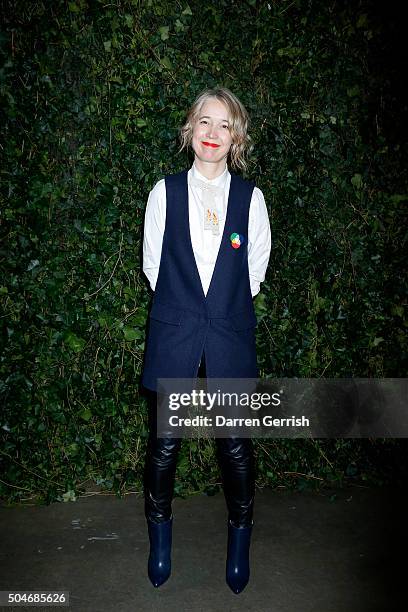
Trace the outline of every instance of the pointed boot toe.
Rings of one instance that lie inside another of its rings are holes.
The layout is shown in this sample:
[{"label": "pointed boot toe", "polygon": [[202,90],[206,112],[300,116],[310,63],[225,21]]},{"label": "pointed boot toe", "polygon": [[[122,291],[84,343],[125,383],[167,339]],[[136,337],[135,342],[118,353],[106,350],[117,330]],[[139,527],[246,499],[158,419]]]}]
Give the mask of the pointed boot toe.
[{"label": "pointed boot toe", "polygon": [[249,580],[250,573],[249,560],[249,552],[252,529],[252,527],[236,528],[229,520],[228,525],[228,544],[226,570],[226,582],[234,593],[238,594],[244,590]]},{"label": "pointed boot toe", "polygon": [[154,587],[159,587],[169,578],[171,571],[171,556],[172,534],[172,524],[173,518],[163,523],[157,523],[147,520],[150,545],[150,552],[148,562],[148,572],[149,578]]}]

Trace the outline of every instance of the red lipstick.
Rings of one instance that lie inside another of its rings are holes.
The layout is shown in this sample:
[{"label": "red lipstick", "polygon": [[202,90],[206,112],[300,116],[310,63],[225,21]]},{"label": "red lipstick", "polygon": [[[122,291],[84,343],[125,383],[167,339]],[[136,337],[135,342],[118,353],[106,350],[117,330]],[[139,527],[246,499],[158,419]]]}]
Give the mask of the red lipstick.
[{"label": "red lipstick", "polygon": [[207,141],[202,141],[202,143],[203,145],[215,148],[218,148],[220,145],[212,143],[206,142]]}]

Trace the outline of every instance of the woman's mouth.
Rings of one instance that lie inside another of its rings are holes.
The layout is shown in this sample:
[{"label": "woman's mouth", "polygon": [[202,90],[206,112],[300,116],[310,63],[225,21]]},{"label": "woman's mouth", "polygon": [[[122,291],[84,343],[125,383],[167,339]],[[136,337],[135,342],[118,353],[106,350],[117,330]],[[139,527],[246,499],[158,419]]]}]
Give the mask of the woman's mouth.
[{"label": "woman's mouth", "polygon": [[209,147],[217,148],[221,145],[217,144],[211,143],[204,141],[202,141],[202,144]]}]

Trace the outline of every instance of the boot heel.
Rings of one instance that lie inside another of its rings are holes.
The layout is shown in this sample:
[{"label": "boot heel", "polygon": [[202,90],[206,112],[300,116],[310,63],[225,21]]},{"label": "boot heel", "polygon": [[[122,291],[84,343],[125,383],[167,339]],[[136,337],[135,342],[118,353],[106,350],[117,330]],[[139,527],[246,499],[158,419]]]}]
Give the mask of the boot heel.
[{"label": "boot heel", "polygon": [[228,544],[226,570],[226,582],[234,593],[238,594],[244,589],[248,582],[250,574],[249,561],[249,552],[252,529],[252,527],[237,528],[228,520]]},{"label": "boot heel", "polygon": [[149,539],[150,541],[150,551],[148,563],[148,573],[150,580],[155,587],[159,587],[169,578],[171,571],[171,557],[172,535],[172,525],[173,517],[166,522],[158,523],[153,522],[147,519]]}]

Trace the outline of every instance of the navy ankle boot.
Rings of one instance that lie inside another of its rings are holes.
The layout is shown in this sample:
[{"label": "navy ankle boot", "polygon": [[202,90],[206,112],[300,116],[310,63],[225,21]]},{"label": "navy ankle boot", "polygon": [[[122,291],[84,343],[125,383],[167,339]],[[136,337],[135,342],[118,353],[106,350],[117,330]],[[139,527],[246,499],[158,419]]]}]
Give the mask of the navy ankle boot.
[{"label": "navy ankle boot", "polygon": [[147,518],[148,529],[150,544],[150,553],[148,563],[148,575],[153,585],[157,587],[161,586],[169,577],[171,572],[171,556],[172,534],[172,526],[173,516],[168,521],[157,523],[151,521]]},{"label": "navy ankle boot", "polygon": [[249,551],[252,529],[252,525],[249,527],[237,528],[228,520],[228,544],[226,570],[226,582],[234,593],[238,594],[244,589],[248,582],[250,573],[249,562]]}]

